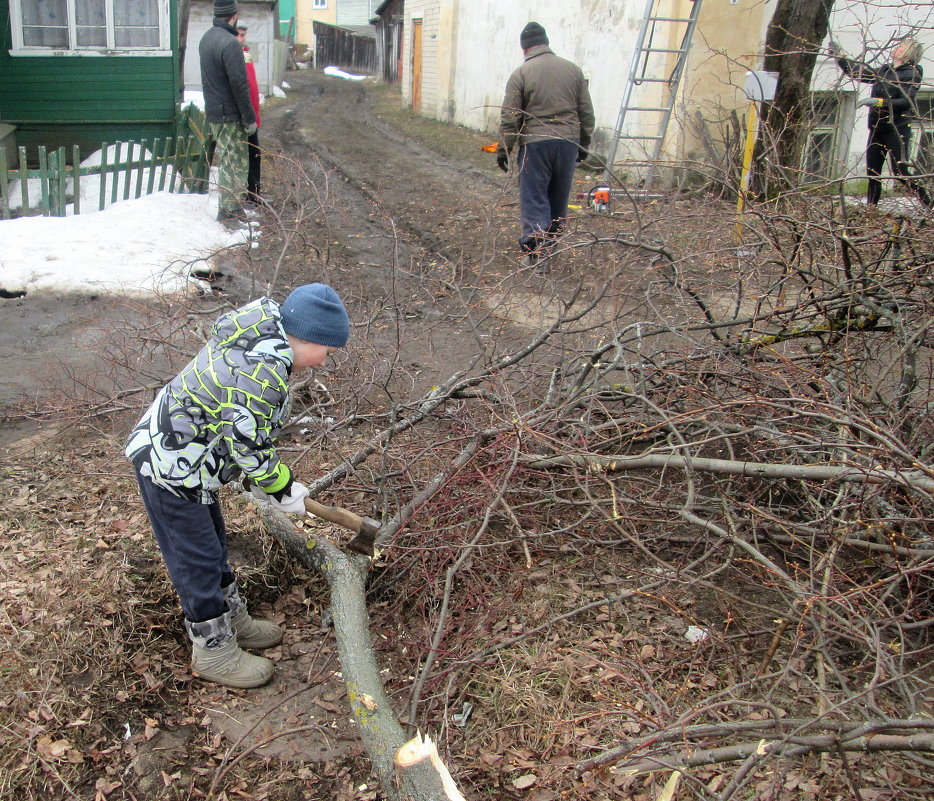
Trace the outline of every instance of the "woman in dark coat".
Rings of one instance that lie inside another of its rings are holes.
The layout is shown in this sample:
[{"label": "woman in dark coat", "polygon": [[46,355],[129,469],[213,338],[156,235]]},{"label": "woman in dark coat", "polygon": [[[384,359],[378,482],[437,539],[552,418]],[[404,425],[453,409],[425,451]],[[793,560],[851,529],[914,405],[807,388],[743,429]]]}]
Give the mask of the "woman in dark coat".
[{"label": "woman in dark coat", "polygon": [[877,205],[881,195],[880,175],[887,155],[890,160],[891,172],[912,188],[926,208],[931,206],[931,198],[920,182],[912,176],[907,162],[911,132],[910,117],[916,112],[915,99],[923,74],[919,61],[922,54],[922,47],[916,40],[905,38],[896,43],[891,54],[892,62],[877,69],[848,58],[834,42],[830,43],[831,51],[841,69],[852,78],[872,85],[870,97],[859,102],[870,108],[868,120],[869,136],[866,154],[866,166],[868,177],[867,203]]}]

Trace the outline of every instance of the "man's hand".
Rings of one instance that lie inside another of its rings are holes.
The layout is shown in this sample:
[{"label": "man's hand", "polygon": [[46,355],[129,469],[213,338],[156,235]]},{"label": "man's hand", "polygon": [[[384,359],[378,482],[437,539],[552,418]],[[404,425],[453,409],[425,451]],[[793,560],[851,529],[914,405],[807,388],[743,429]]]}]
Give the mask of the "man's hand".
[{"label": "man's hand", "polygon": [[828,41],[828,48],[829,54],[833,57],[837,58],[843,56],[843,51],[840,45],[834,40],[832,39]]},{"label": "man's hand", "polygon": [[583,162],[589,155],[587,150],[583,147],[579,147],[576,159],[577,163]]},{"label": "man's hand", "polygon": [[884,107],[884,98],[873,98],[869,97],[871,98],[866,98],[860,101],[858,105],[863,106],[878,108]]},{"label": "man's hand", "polygon": [[508,159],[508,154],[506,150],[501,148],[501,149],[497,151],[496,158],[497,164],[499,168],[505,172],[508,172],[509,168]]},{"label": "man's hand", "polygon": [[255,122],[244,126],[244,131],[248,137],[253,135],[257,132],[258,128],[257,124]]}]

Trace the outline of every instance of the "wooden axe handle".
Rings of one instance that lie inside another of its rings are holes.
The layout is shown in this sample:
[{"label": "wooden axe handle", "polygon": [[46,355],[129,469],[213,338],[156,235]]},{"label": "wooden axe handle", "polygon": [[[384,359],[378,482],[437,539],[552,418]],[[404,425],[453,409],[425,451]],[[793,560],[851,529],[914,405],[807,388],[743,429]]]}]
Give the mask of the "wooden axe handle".
[{"label": "wooden axe handle", "polygon": [[306,511],[318,517],[348,529],[359,534],[364,522],[362,517],[342,507],[328,506],[308,498],[304,498],[304,503]]}]

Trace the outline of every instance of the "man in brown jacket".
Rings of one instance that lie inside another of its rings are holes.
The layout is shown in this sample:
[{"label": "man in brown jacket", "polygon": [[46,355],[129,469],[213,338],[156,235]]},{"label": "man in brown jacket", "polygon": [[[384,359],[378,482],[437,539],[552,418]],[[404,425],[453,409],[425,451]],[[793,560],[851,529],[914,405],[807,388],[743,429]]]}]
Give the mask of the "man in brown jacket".
[{"label": "man in brown jacket", "polygon": [[522,231],[519,244],[525,254],[524,263],[529,266],[537,263],[539,272],[546,272],[545,265],[539,263],[553,243],[567,214],[567,206],[576,163],[586,157],[594,126],[594,112],[586,80],[581,69],[577,65],[554,54],[544,28],[536,22],[529,22],[519,35],[525,61],[508,79],[501,112],[500,141],[497,162],[501,169],[508,172],[508,155],[516,146],[519,175],[520,207]]}]

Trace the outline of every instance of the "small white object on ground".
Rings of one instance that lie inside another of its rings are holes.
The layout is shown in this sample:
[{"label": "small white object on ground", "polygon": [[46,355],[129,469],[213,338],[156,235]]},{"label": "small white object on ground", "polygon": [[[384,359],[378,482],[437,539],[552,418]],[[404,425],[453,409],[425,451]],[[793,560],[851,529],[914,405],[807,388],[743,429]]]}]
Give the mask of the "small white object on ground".
[{"label": "small white object on ground", "polygon": [[709,635],[708,631],[693,625],[690,625],[684,635],[690,643],[695,644],[707,639]]},{"label": "small white object on ground", "polygon": [[364,80],[367,76],[363,75],[357,75],[346,72],[335,66],[329,66],[323,69],[324,74],[334,77],[339,77],[347,80],[358,81]]}]

